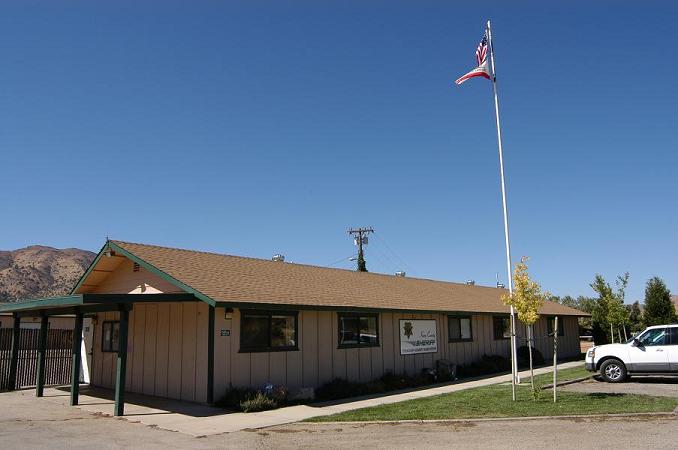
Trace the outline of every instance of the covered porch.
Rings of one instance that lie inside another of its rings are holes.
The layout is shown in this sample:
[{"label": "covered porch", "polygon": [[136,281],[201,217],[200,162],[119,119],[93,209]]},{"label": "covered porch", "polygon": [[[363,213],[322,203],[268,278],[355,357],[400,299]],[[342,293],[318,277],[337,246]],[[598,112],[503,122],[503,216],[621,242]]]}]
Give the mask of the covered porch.
[{"label": "covered porch", "polygon": [[[11,391],[17,389],[17,371],[20,348],[20,331],[22,319],[40,317],[40,325],[35,376],[36,380],[35,395],[42,398],[45,388],[45,365],[48,323],[50,316],[74,315],[72,358],[72,368],[70,382],[70,405],[74,406],[79,404],[80,385],[80,370],[82,363],[83,318],[101,313],[117,312],[119,319],[118,346],[115,363],[114,406],[113,415],[124,416],[125,408],[126,374],[129,349],[128,344],[130,313],[136,304],[142,303],[187,302],[204,302],[192,293],[152,293],[140,294],[83,293],[43,299],[29,300],[0,306],[0,312],[12,313],[13,320],[11,350],[8,386]],[[214,347],[214,307],[210,306],[207,335],[208,339],[207,346],[210,356]],[[211,403],[213,379],[211,370],[208,375],[208,403]]]}]

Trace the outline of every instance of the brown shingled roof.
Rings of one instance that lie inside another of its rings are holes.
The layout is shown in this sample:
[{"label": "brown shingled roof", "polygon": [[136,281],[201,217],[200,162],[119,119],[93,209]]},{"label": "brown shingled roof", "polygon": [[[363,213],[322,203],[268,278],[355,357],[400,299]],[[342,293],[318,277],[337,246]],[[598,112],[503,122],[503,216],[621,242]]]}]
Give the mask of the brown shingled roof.
[{"label": "brown shingled roof", "polygon": [[[492,287],[472,286],[456,283],[361,272],[211,253],[116,241],[111,241],[119,247],[150,264],[168,275],[216,301],[225,302],[332,308],[363,308],[393,310],[504,313],[509,311],[500,298],[505,290]],[[547,302],[540,313],[552,315],[584,316],[589,314],[552,302]]]}]

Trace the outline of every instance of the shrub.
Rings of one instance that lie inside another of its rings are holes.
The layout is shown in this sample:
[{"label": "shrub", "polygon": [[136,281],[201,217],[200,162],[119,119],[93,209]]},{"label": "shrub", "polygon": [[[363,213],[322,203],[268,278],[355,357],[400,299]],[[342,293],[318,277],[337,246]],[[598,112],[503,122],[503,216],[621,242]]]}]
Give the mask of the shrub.
[{"label": "shrub", "polygon": [[[529,350],[528,346],[522,346],[517,349],[517,358],[519,367],[529,367]],[[544,358],[540,351],[533,346],[532,351],[533,365],[543,365],[545,362]]]},{"label": "shrub", "polygon": [[387,371],[381,378],[366,383],[352,382],[342,378],[337,378],[316,389],[315,394],[316,400],[325,401],[382,393],[390,391],[412,388],[428,385],[440,381],[450,381],[452,378],[451,374],[440,374],[436,371],[431,369],[423,369],[421,374],[413,376],[403,375],[397,375]]},{"label": "shrub", "polygon": [[543,386],[539,384],[535,384],[532,390],[532,396],[534,401],[539,401],[541,398],[543,390]]},{"label": "shrub", "polygon": [[404,389],[408,387],[408,380],[406,376],[400,375],[396,375],[391,372],[386,372],[380,379],[381,383],[386,387],[386,390],[397,390]]},{"label": "shrub", "polygon": [[239,403],[240,408],[244,413],[263,411],[273,409],[278,407],[278,403],[274,399],[270,398],[265,394],[263,392],[259,391],[252,397]]},{"label": "shrub", "polygon": [[263,389],[263,393],[268,397],[274,400],[279,403],[286,403],[287,401],[289,392],[287,387],[274,385],[269,383]]},{"label": "shrub", "polygon": [[458,367],[457,373],[460,378],[481,376],[500,372],[509,371],[511,367],[510,361],[505,357],[498,355],[484,355],[481,359],[470,364]]},{"label": "shrub", "polygon": [[215,404],[215,406],[248,412],[261,411],[276,408],[281,405],[286,404],[288,392],[287,388],[283,386],[275,386],[269,383],[260,390],[250,388],[230,387],[227,391]]},{"label": "shrub", "polygon": [[362,383],[352,382],[342,378],[336,378],[316,389],[315,394],[316,399],[323,401],[340,399],[349,397],[366,395],[370,393],[366,384]]},{"label": "shrub", "polygon": [[289,391],[287,387],[285,386],[276,386],[273,390],[272,394],[272,398],[279,402],[287,403],[288,399]]},{"label": "shrub", "polygon": [[215,406],[226,408],[240,409],[240,406],[242,402],[252,398],[257,394],[257,390],[249,388],[230,387],[226,392],[219,400],[215,402]]}]

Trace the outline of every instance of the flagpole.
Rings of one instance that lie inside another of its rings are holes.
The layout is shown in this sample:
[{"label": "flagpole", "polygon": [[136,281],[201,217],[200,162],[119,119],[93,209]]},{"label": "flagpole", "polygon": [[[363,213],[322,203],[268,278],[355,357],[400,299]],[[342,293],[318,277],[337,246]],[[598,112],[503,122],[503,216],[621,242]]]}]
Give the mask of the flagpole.
[{"label": "flagpole", "polygon": [[[490,56],[492,71],[492,82],[494,94],[494,98],[499,157],[504,226],[505,236],[506,256],[508,283],[509,294],[513,293],[509,231],[509,227],[506,194],[501,131],[496,78],[493,44],[490,21],[488,19],[487,24],[488,39],[490,50]],[[512,388],[512,392],[513,400],[516,400],[516,383],[519,382],[518,376],[516,340],[516,328],[515,311],[511,304],[510,309],[511,333],[511,342]]]}]

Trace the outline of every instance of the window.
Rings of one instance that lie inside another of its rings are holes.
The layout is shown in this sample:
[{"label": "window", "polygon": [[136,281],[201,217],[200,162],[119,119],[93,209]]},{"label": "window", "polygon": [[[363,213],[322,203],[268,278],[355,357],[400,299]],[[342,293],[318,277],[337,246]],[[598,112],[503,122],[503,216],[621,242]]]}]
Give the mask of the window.
[{"label": "window", "polygon": [[667,329],[663,328],[649,330],[643,334],[638,338],[639,342],[645,347],[652,346],[658,346],[667,345]]},{"label": "window", "polygon": [[[555,317],[547,317],[547,333],[550,337],[551,336],[555,327]],[[564,336],[564,321],[562,317],[558,317],[558,336]]]},{"label": "window", "polygon": [[297,332],[298,328],[298,317],[296,312],[273,312],[251,311],[242,311],[241,315],[240,352],[257,352],[298,350]]},{"label": "window", "polygon": [[103,323],[102,331],[103,329],[102,342],[102,352],[117,352],[119,349],[119,329],[120,325],[119,321],[107,321]]},{"label": "window", "polygon": [[511,335],[510,328],[510,316],[493,316],[494,340],[510,339]]},{"label": "window", "polygon": [[669,327],[670,333],[670,344],[673,345],[678,345],[678,327],[671,327],[670,329]]},{"label": "window", "polygon": [[449,342],[466,341],[472,341],[473,339],[472,335],[471,318],[470,316],[448,316],[448,338]]},{"label": "window", "polygon": [[346,314],[338,314],[339,327],[338,325],[339,335],[339,348],[364,347],[368,347],[379,346],[378,316],[375,314]]}]

